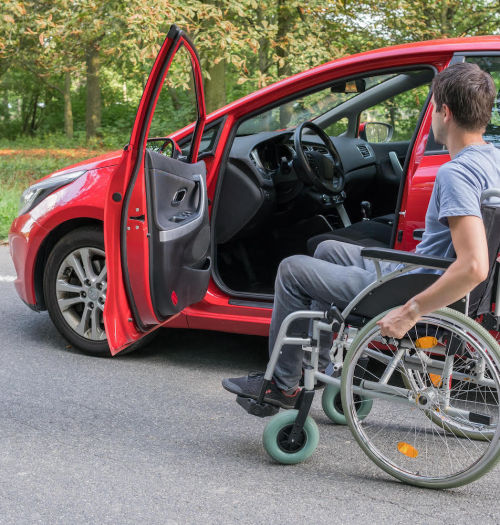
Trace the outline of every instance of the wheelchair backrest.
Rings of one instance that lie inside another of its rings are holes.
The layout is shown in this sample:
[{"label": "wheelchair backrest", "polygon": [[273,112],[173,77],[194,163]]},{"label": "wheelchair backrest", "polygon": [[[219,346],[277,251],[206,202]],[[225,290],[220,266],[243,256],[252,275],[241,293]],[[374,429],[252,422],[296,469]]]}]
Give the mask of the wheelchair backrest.
[{"label": "wheelchair backrest", "polygon": [[497,296],[497,287],[500,286],[499,277],[500,234],[500,188],[496,188],[484,191],[481,198],[482,199],[481,210],[487,239],[490,265],[487,279],[473,290],[470,295],[468,312],[470,317],[475,317],[492,311],[492,305],[495,301]]}]

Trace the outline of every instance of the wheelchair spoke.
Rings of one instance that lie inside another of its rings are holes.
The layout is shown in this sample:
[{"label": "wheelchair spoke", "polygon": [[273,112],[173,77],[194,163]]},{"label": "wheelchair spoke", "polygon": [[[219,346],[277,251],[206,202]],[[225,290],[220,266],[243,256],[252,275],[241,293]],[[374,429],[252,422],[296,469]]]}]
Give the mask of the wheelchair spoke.
[{"label": "wheelchair spoke", "polygon": [[[489,469],[500,455],[500,406],[499,402],[500,380],[500,355],[496,344],[486,331],[467,317],[447,309],[426,316],[401,341],[399,348],[389,339],[384,346],[375,319],[365,326],[352,344],[343,367],[342,394],[346,419],[356,439],[368,456],[390,474],[404,481],[418,485],[440,488],[458,486],[477,478]],[[358,416],[359,399],[370,399],[373,404],[368,415]]]}]

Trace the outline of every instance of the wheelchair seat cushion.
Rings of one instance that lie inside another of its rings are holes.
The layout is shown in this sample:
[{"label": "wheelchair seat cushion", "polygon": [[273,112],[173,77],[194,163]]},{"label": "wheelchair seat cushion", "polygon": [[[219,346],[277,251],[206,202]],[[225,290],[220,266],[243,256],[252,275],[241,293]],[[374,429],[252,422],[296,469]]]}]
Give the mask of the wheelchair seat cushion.
[{"label": "wheelchair seat cushion", "polygon": [[[367,247],[389,247],[392,233],[392,225],[389,221],[375,219],[368,221],[362,221],[355,223],[350,226],[314,236],[307,241],[307,249],[309,254],[313,255],[319,243],[328,240],[337,240]],[[378,219],[384,219],[390,216],[385,216]]]}]

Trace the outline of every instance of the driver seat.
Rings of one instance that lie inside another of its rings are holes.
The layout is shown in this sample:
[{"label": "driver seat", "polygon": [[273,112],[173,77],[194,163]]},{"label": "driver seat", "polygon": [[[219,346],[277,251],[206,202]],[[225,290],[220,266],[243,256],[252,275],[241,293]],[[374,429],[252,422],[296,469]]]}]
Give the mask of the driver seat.
[{"label": "driver seat", "polygon": [[326,240],[335,240],[360,245],[364,247],[378,247],[389,248],[390,246],[393,227],[395,219],[395,214],[389,214],[370,220],[363,220],[346,227],[337,229],[333,231],[316,235],[307,240],[307,253],[312,256],[317,248],[318,244]]}]

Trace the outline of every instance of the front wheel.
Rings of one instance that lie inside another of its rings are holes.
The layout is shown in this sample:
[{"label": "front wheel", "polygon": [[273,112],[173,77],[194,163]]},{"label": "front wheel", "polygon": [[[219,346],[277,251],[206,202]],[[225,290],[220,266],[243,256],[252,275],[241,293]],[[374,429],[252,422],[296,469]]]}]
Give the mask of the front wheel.
[{"label": "front wheel", "polygon": [[106,296],[107,274],[103,235],[102,230],[96,227],[85,227],[74,230],[62,237],[52,250],[47,260],[44,275],[44,290],[45,302],[50,316],[57,329],[73,346],[86,353],[97,356],[110,356],[104,325],[103,313]]},{"label": "front wheel", "polygon": [[317,447],[319,440],[319,430],[314,420],[308,416],[305,423],[302,431],[298,438],[294,443],[290,443],[289,437],[298,414],[298,410],[286,410],[275,415],[270,421],[265,428],[263,436],[263,444],[266,451],[273,459],[283,464],[297,464],[309,458]]},{"label": "front wheel", "polygon": [[[53,248],[46,262],[43,281],[45,303],[52,321],[60,333],[77,349],[89,355],[101,357],[111,357],[105,330],[103,316],[107,287],[107,271],[102,228],[95,226],[87,226],[71,231],[59,240]],[[119,354],[128,353],[150,342],[157,334],[157,330],[146,335],[138,341]]]}]

